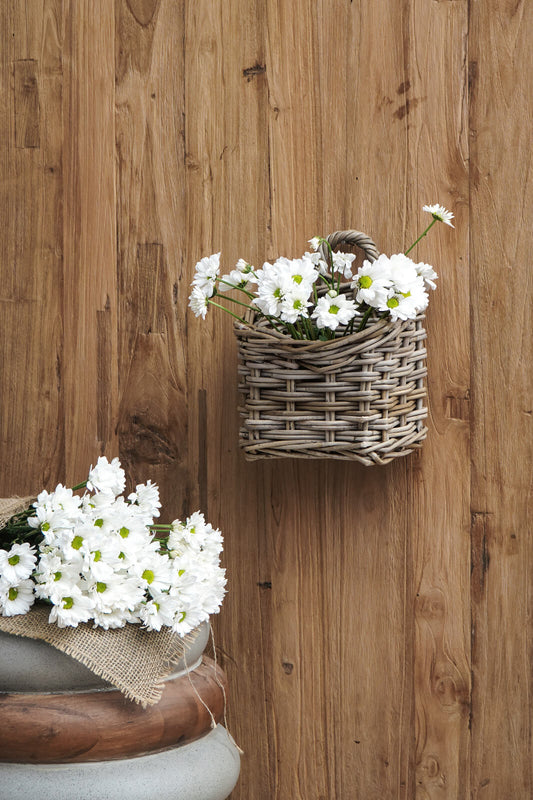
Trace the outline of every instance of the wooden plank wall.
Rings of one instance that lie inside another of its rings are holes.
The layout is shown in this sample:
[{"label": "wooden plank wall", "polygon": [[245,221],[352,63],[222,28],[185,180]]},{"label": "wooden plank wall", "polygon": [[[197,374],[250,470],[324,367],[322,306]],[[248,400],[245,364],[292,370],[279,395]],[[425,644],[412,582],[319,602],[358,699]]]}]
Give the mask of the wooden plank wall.
[{"label": "wooden plank wall", "polygon": [[[532,273],[533,5],[523,0],[118,0],[8,0],[0,4],[0,343],[1,495],[78,482],[101,453],[121,456],[131,482],[152,478],[160,484],[167,519],[201,506],[225,535],[229,592],[216,627],[219,653],[230,680],[229,724],[245,754],[235,800],[523,800],[533,798],[531,706],[532,616],[531,562],[532,444]],[[430,431],[423,452],[383,468],[322,461],[244,462],[237,448],[236,346],[228,319],[212,315],[202,324],[186,309],[189,285],[197,258],[220,250],[228,267],[241,255],[254,262],[303,252],[311,236],[350,226],[366,230],[386,253],[404,250],[423,226],[421,205],[440,201],[456,214],[456,229],[441,226],[418,246],[417,257],[433,264],[442,277],[429,309]]]}]

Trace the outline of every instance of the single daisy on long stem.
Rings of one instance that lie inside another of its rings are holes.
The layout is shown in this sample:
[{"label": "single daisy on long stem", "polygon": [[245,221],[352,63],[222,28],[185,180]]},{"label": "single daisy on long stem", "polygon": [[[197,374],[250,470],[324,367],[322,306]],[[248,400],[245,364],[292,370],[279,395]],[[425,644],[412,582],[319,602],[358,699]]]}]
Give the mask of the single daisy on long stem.
[{"label": "single daisy on long stem", "polygon": [[423,237],[425,237],[434,224],[438,221],[442,222],[454,228],[454,226],[451,221],[454,217],[453,213],[446,210],[443,206],[436,204],[432,205],[425,205],[422,210],[431,214],[433,218],[430,224],[408,249],[404,252],[406,256],[414,248]]}]

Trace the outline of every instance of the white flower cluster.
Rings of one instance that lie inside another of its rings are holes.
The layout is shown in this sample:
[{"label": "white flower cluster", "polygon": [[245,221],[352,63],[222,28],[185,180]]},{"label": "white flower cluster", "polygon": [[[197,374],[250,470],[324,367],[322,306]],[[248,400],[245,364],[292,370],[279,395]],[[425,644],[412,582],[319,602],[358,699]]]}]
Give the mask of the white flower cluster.
[{"label": "white flower cluster", "polygon": [[34,602],[34,585],[31,576],[37,560],[34,547],[27,543],[18,544],[14,543],[8,551],[0,549],[0,615],[5,616],[13,616],[26,613]]},{"label": "white flower cluster", "polygon": [[125,486],[124,472],[116,458],[110,463],[102,457],[91,471],[86,485],[89,490],[81,497],[60,484],[53,493],[42,492],[34,504],[36,514],[27,522],[42,533],[37,555],[29,544],[13,545],[9,551],[0,550],[0,610],[3,615],[26,613],[37,598],[51,602],[49,621],[63,627],[90,621],[105,629],[122,627],[127,623],[141,623],[151,631],[167,625],[180,635],[184,635],[219,610],[225,591],[225,573],[219,564],[222,547],[222,534],[207,523],[200,512],[196,512],[184,524],[177,520],[170,526],[157,526],[159,530],[166,528],[167,538],[154,538],[151,528],[160,508],[158,487],[149,481],[141,485],[126,499],[119,494]]},{"label": "white flower cluster", "polygon": [[380,312],[388,312],[392,321],[411,319],[426,309],[428,302],[427,287],[436,288],[434,281],[438,276],[431,266],[423,263],[416,264],[404,254],[396,254],[389,257],[382,254],[374,262],[364,261],[351,285],[356,293],[356,301],[376,309]]},{"label": "white flower cluster", "polygon": [[[243,321],[240,316],[214,300],[215,296],[234,288],[246,295],[248,303],[227,296],[227,300],[254,310],[268,320],[276,330],[301,339],[325,339],[353,332],[355,320],[363,327],[372,311],[393,321],[413,319],[428,306],[428,288],[434,289],[437,275],[432,267],[423,263],[415,264],[406,254],[382,255],[374,262],[366,260],[354,275],[354,255],[350,253],[333,253],[324,239],[314,236],[310,241],[312,251],[295,260],[281,257],[272,263],[266,262],[260,270],[241,259],[228,274],[220,276],[220,252],[201,259],[196,265],[189,305],[196,316],[204,318],[211,303]],[[431,205],[422,209],[433,216],[433,220],[415,244],[423,237],[437,220],[452,226],[453,215],[440,205]],[[341,285],[341,281],[349,281],[354,293],[350,296]],[[329,249],[328,261],[324,260],[323,253]]]}]

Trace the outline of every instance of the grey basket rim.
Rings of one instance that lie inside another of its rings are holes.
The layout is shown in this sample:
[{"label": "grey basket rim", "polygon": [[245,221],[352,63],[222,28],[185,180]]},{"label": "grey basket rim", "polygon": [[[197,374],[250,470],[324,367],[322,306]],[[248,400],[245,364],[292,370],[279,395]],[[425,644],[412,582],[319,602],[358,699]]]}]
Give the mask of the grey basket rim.
[{"label": "grey basket rim", "polygon": [[[336,231],[328,235],[326,239],[333,251],[342,244],[346,244],[350,246],[356,246],[360,248],[371,263],[379,257],[380,253],[374,241],[366,234],[360,231],[353,229]],[[325,244],[320,245],[320,252],[323,259],[328,263],[329,255],[329,250]]]}]

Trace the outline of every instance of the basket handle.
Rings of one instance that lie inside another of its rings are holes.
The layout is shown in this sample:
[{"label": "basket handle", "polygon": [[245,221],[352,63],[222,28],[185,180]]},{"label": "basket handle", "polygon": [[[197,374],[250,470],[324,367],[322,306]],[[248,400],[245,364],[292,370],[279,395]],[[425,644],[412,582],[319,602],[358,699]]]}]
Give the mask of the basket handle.
[{"label": "basket handle", "polygon": [[[346,244],[359,247],[364,253],[370,262],[376,261],[380,254],[373,240],[365,234],[359,231],[353,230],[346,230],[344,231],[337,231],[327,236],[327,240],[333,250],[342,244]],[[321,245],[321,254],[327,264],[328,261],[325,245]]]}]

